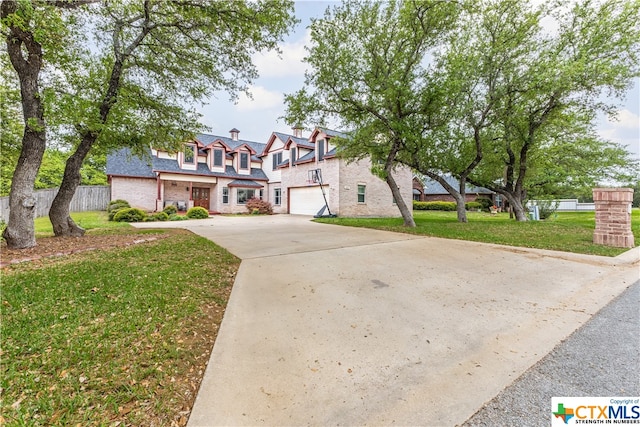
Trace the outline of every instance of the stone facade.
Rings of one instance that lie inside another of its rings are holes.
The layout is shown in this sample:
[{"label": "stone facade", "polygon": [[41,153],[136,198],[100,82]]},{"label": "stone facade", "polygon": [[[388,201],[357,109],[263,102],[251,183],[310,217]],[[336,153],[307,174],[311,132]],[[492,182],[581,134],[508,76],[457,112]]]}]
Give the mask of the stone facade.
[{"label": "stone facade", "polygon": [[633,197],[633,189],[627,188],[597,188],[593,190],[593,196],[596,212],[596,226],[593,239],[593,243],[609,246],[630,248],[635,246],[634,241],[634,236],[631,230],[631,208]]}]

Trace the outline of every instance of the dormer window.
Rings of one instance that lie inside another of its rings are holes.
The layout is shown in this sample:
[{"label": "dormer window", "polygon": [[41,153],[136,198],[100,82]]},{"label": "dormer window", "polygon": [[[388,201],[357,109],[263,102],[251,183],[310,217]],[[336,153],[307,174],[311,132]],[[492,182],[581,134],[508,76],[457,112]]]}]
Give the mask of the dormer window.
[{"label": "dormer window", "polygon": [[239,168],[242,169],[249,169],[249,154],[245,152],[241,152],[240,155],[240,164]]},{"label": "dormer window", "polygon": [[297,158],[296,147],[292,147],[290,150],[291,156],[291,165],[294,165]]},{"label": "dormer window", "polygon": [[196,149],[195,145],[190,144],[186,144],[184,150],[183,159],[183,163],[186,164],[195,164],[196,156]]},{"label": "dormer window", "polygon": [[317,159],[318,161],[322,161],[324,157],[325,153],[325,140],[323,139],[317,141]]},{"label": "dormer window", "polygon": [[219,148],[217,148],[213,150],[213,166],[216,167],[222,167],[224,163],[224,150]]}]

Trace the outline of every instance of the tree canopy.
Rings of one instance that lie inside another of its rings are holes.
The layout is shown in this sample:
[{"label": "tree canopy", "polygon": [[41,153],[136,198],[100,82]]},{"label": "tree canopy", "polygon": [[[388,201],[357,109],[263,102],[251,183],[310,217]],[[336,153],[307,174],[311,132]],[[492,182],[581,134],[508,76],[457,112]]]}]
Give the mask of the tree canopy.
[{"label": "tree canopy", "polygon": [[431,78],[426,60],[440,45],[446,32],[453,28],[460,7],[455,2],[427,1],[401,1],[379,2],[348,1],[326,12],[324,18],[313,21],[311,27],[312,45],[308,48],[309,54],[306,59],[311,69],[307,74],[305,88],[286,97],[287,107],[286,117],[289,122],[313,124],[333,120],[343,129],[349,130],[349,138],[337,140],[342,156],[353,160],[371,158],[374,172],[387,182],[407,226],[415,226],[411,212],[402,199],[392,173],[398,165],[396,156],[416,138],[416,130],[429,126],[423,119],[435,110],[438,91]]},{"label": "tree canopy", "polygon": [[[3,29],[9,46],[15,39],[24,45],[42,34],[43,44],[38,46],[38,57],[52,56],[54,60],[46,62],[46,76],[42,79],[39,73],[21,74],[21,68],[13,64],[21,81],[42,86],[30,99],[37,99],[46,110],[38,119],[43,131],[38,143],[44,153],[44,121],[73,150],[67,161],[61,187],[49,213],[56,235],[81,235],[84,231],[75,225],[69,215],[69,204],[80,181],[80,168],[94,146],[103,149],[125,145],[140,153],[152,143],[167,148],[176,147],[202,128],[194,110],[188,107],[222,89],[235,98],[258,74],[250,58],[254,52],[276,48],[295,20],[292,14],[293,4],[289,0],[208,2],[200,1],[77,1],[46,3],[11,2],[5,0],[2,7]],[[15,234],[31,234],[22,223],[17,229],[11,217],[5,235],[9,244]],[[30,191],[34,179],[30,177],[15,190],[16,195]],[[40,166],[41,154],[28,162],[27,167]],[[9,52],[19,60],[25,49],[19,47]],[[23,139],[22,151],[34,145]],[[56,17],[56,26],[51,30],[50,16]],[[47,41],[51,37],[58,42],[56,49]],[[23,168],[19,162],[16,169],[18,175]],[[16,214],[22,208],[16,203]],[[27,114],[25,122],[33,115]]]},{"label": "tree canopy", "polygon": [[[535,6],[531,1],[489,0],[474,2],[345,2],[311,25],[312,44],[306,60],[310,66],[304,89],[287,96],[287,119],[292,123],[311,123],[328,119],[350,131],[350,139],[339,141],[342,156],[352,159],[370,158],[385,178],[399,162],[440,181],[449,174],[460,179],[459,189],[443,184],[458,202],[458,220],[466,222],[464,190],[466,181],[491,189],[507,199],[519,220],[526,220],[524,206],[527,193],[564,184],[586,185],[611,177],[623,178],[632,161],[625,149],[597,137],[592,130],[597,111],[615,112],[616,100],[623,96],[633,78],[639,76],[640,2],[619,0],[581,1],[569,4],[557,2]],[[568,168],[560,171],[558,165]]]}]

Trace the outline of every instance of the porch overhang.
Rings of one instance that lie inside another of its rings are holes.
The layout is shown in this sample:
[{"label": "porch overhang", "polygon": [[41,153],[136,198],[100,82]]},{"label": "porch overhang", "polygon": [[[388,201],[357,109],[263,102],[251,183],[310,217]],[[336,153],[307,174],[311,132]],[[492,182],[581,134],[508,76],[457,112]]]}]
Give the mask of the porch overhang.
[{"label": "porch overhang", "polygon": [[161,172],[159,175],[160,180],[167,181],[188,182],[217,184],[217,177],[213,176],[188,175],[184,174],[166,173]]},{"label": "porch overhang", "polygon": [[263,188],[264,186],[254,181],[248,180],[235,180],[228,184],[228,187],[253,188]]}]

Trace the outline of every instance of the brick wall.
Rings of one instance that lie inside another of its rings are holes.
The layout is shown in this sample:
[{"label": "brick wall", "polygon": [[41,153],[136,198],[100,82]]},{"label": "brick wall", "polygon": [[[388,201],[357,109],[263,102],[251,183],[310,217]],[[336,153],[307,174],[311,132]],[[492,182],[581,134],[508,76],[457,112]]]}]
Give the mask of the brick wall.
[{"label": "brick wall", "polygon": [[339,209],[340,203],[338,191],[337,192],[339,177],[339,159],[328,159],[321,162],[313,162],[305,163],[287,168],[282,170],[282,179],[283,197],[282,204],[284,212],[287,212],[288,202],[286,188],[293,188],[311,186],[317,186],[318,184],[312,183],[308,183],[308,174],[310,170],[320,168],[322,172],[323,183],[329,186],[328,193],[329,207],[332,213],[339,214]]},{"label": "brick wall", "polygon": [[608,246],[621,247],[634,247],[634,237],[631,231],[631,206],[633,198],[633,189],[627,188],[595,188],[593,192],[596,214],[596,226],[593,239],[594,243]]},{"label": "brick wall", "polygon": [[157,184],[155,179],[151,178],[112,177],[111,182],[111,200],[124,199],[133,207],[139,208],[148,211],[156,211],[156,206]]},{"label": "brick wall", "polygon": [[[401,216],[399,209],[393,202],[393,197],[387,183],[370,172],[371,166],[371,161],[367,159],[347,164],[344,160],[340,160],[340,175],[339,188],[340,216],[385,217],[397,217]],[[400,189],[403,199],[411,211],[412,208],[412,173],[410,169],[405,167],[399,167],[394,173],[394,177]],[[358,203],[358,184],[366,185],[365,203]]]}]

